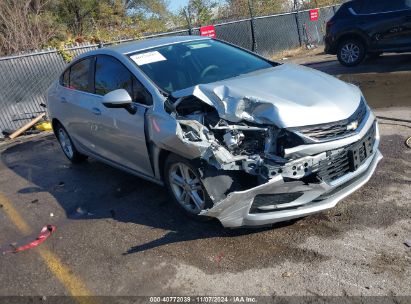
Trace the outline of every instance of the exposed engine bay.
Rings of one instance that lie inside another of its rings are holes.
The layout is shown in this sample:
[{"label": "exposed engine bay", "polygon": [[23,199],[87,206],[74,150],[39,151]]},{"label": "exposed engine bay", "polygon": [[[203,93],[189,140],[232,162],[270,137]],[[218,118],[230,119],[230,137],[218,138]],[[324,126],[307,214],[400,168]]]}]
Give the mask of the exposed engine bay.
[{"label": "exposed engine bay", "polygon": [[285,129],[281,129],[273,125],[259,125],[248,122],[232,123],[219,117],[215,109],[194,96],[178,98],[174,103],[166,103],[166,109],[178,122],[183,132],[184,140],[193,144],[200,143],[205,143],[209,146],[200,157],[219,170],[240,171],[259,177],[261,181],[267,181],[280,173],[285,178],[300,179],[313,173],[319,168],[319,162],[327,157],[325,152],[315,157],[305,157],[297,159],[285,158],[285,149],[305,144],[303,140],[295,134]]},{"label": "exposed engine bay", "polygon": [[[287,98],[253,90],[249,96],[246,79],[239,78],[228,85],[219,83],[200,85],[167,95],[162,107],[163,115],[149,115],[149,136],[158,148],[170,151],[192,162],[199,172],[202,184],[214,206],[201,211],[200,215],[218,218],[225,227],[257,226],[300,217],[333,207],[344,197],[356,190],[368,181],[382,157],[378,150],[379,134],[375,117],[358,88],[345,84],[345,97],[349,102],[326,99],[314,99],[319,93],[314,93],[302,101],[301,97],[295,96],[291,98],[289,90],[282,92]],[[316,113],[320,108],[323,114]]]}]

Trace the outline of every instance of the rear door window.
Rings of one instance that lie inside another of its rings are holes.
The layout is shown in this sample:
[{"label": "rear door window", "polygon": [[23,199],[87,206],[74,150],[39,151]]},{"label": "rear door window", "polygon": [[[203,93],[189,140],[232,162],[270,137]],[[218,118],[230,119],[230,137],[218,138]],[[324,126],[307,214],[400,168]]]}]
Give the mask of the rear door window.
[{"label": "rear door window", "polygon": [[362,8],[361,13],[364,14],[382,13],[398,11],[409,9],[410,5],[409,0],[368,0]]},{"label": "rear door window", "polygon": [[87,92],[92,92],[91,70],[93,58],[87,58],[71,66],[70,70],[70,74],[69,87],[76,90]]},{"label": "rear door window", "polygon": [[359,1],[353,1],[350,3],[348,4],[347,2],[347,6],[348,6],[353,9],[356,13],[358,13],[362,12],[363,7],[364,5],[364,1],[357,0]]},{"label": "rear door window", "polygon": [[352,17],[352,11],[356,14],[360,14],[363,4],[364,1],[362,0],[357,0],[348,2],[342,4],[335,14],[333,18],[333,19],[338,18]]},{"label": "rear door window", "polygon": [[151,96],[145,88],[123,64],[114,57],[106,55],[101,55],[96,57],[95,74],[95,94],[104,95],[112,91],[119,89],[124,89],[129,93],[133,100],[133,101],[144,104],[151,104]]}]

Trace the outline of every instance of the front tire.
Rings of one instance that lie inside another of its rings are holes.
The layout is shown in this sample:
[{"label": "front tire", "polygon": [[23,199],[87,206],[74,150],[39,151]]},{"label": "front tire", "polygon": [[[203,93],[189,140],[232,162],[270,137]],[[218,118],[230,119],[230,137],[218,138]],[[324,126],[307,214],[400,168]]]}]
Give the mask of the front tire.
[{"label": "front tire", "polygon": [[82,154],[77,150],[68,133],[64,127],[60,124],[58,123],[56,126],[55,134],[65,155],[71,162],[76,164],[85,161],[87,158],[87,156]]},{"label": "front tire", "polygon": [[349,67],[353,67],[358,65],[362,62],[366,55],[366,51],[364,43],[357,39],[348,39],[339,44],[337,51],[337,56],[340,63],[345,66]]},{"label": "front tire", "polygon": [[200,221],[208,220],[209,218],[199,215],[201,211],[211,208],[213,205],[212,201],[202,183],[200,177],[198,170],[190,161],[176,155],[171,154],[167,159],[165,163],[164,176],[165,183],[171,197],[176,206],[186,215],[191,218]]}]

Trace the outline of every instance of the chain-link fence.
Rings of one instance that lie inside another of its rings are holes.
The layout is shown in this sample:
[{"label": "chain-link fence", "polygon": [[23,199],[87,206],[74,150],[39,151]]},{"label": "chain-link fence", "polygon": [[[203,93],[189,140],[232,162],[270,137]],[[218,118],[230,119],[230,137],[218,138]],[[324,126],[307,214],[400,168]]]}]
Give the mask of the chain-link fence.
[{"label": "chain-link fence", "polygon": [[[45,94],[47,89],[53,81],[57,78],[64,68],[66,64],[60,54],[55,50],[46,51],[23,55],[0,58],[0,123],[1,137],[4,131],[14,130],[20,127],[36,116],[45,111],[42,106],[45,102]],[[67,49],[76,56],[97,48],[97,45],[88,45]]]},{"label": "chain-link fence", "polygon": [[[48,87],[58,76],[66,65],[58,50],[46,51],[0,58],[0,131],[14,130],[46,110],[41,106],[45,101],[45,94]],[[244,12],[235,15],[232,11],[230,17],[238,20],[218,23],[214,24],[217,38],[249,50],[252,50],[264,56],[269,57],[278,52],[311,44],[321,44],[325,31],[325,23],[337,10],[339,6],[320,7],[318,20],[311,21],[309,10],[248,18],[238,19]],[[194,27],[192,28],[151,35],[143,38],[182,35],[200,35],[200,28]],[[97,48],[99,45],[84,45],[65,49],[65,51],[75,56]]]}]

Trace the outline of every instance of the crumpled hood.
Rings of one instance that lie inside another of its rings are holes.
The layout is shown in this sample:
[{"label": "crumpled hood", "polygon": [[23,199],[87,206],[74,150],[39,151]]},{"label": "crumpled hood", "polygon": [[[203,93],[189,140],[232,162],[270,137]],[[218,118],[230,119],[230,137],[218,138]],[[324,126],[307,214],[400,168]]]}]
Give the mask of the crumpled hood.
[{"label": "crumpled hood", "polygon": [[346,83],[324,73],[302,66],[290,64],[285,64],[275,67],[231,79],[208,84],[203,84],[172,93],[174,98],[178,98],[193,95],[208,104],[215,107],[220,117],[232,122],[246,121],[261,124],[273,124],[282,128],[322,124],[346,119],[358,108],[362,95],[360,90],[356,87]]}]

